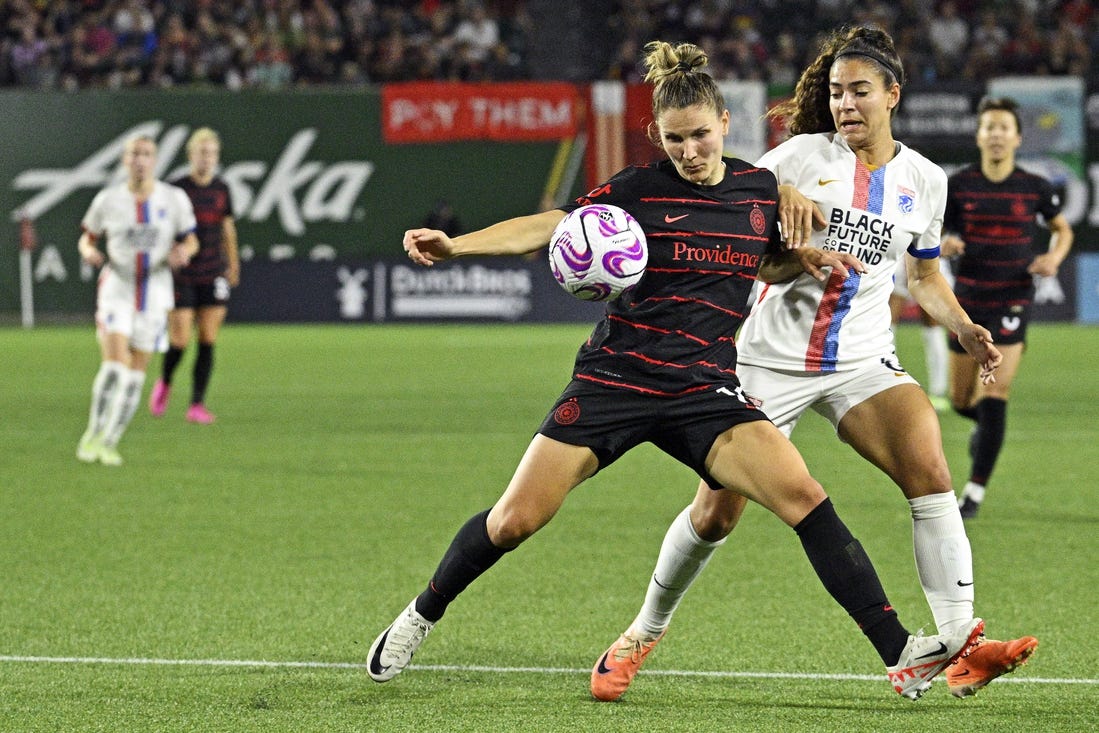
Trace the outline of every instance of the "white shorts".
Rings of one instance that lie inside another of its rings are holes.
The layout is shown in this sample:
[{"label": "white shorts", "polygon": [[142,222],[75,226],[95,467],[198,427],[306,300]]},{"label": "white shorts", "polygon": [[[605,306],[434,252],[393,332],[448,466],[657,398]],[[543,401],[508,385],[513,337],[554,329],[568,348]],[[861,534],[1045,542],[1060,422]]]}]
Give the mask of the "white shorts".
[{"label": "white shorts", "polygon": [[[908,289],[906,265],[907,257],[901,256],[894,274],[894,284],[893,295],[907,299],[911,297]],[[952,290],[955,282],[949,259],[939,257],[940,272],[946,280]]]},{"label": "white shorts", "polygon": [[98,284],[96,318],[97,332],[101,337],[108,333],[119,333],[127,336],[131,347],[136,350],[150,353],[166,351],[167,346],[166,330],[168,311],[173,307],[174,301],[171,278],[151,277],[148,286],[139,294],[134,285],[123,280],[106,268],[101,274]]},{"label": "white shorts", "polygon": [[919,384],[901,367],[894,354],[877,363],[851,370],[829,373],[778,370],[738,363],[737,371],[744,393],[752,399],[784,434],[789,437],[802,414],[811,408],[829,420],[836,429],[848,410],[866,400],[888,389],[903,384]]}]

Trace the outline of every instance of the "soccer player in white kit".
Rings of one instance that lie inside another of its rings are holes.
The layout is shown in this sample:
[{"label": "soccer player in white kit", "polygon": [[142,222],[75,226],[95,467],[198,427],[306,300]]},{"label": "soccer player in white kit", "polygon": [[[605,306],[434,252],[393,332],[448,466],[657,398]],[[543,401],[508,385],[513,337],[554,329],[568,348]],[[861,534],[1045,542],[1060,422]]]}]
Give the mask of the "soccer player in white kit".
[{"label": "soccer player in white kit", "polygon": [[[1001,359],[988,330],[971,322],[938,269],[939,244],[946,199],[946,175],[939,167],[892,138],[890,120],[899,101],[904,72],[889,35],[874,28],[852,28],[834,32],[799,81],[793,101],[777,111],[789,115],[792,138],[766,154],[757,164],[775,172],[783,198],[778,213],[790,250],[760,266],[761,292],[737,338],[737,373],[745,391],[787,436],[808,408],[831,420],[840,438],[893,479],[910,504],[917,571],[940,633],[949,633],[973,619],[973,578],[970,546],[955,499],[936,413],[924,392],[896,361],[889,305],[897,259],[906,258],[909,291],[931,316],[954,332],[979,367],[982,380],[990,381]],[[610,701],[621,695],[664,632],[683,595],[739,519],[745,502],[702,483],[693,503],[674,520],[664,540],[641,613],[594,666],[591,684],[595,698]],[[953,695],[966,696],[1024,661],[1038,644],[1032,636],[1003,643],[982,638],[965,656],[946,669]],[[816,248],[857,258],[846,267],[824,271],[805,266],[805,258]]]},{"label": "soccer player in white kit", "polygon": [[75,452],[79,461],[115,466],[123,464],[117,446],[139,403],[151,354],[162,347],[168,312],[174,305],[171,269],[185,265],[198,249],[193,208],[186,194],[180,189],[155,179],[156,142],[145,135],[127,140],[121,160],[128,178],[97,193],[81,223],[83,231],[77,246],[82,260],[95,267],[102,267],[97,284],[96,326],[103,360],[93,382],[89,422]]}]

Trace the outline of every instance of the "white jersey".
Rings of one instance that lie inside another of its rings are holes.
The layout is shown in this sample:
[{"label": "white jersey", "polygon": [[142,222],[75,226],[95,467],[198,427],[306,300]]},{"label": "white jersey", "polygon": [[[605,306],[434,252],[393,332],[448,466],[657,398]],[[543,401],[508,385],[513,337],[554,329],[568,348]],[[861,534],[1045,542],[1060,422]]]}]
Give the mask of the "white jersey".
[{"label": "white jersey", "polygon": [[918,258],[937,258],[946,199],[946,175],[942,169],[911,149],[897,142],[897,154],[886,165],[870,171],[838,135],[825,133],[796,136],[765,154],[756,164],[774,172],[780,184],[791,184],[820,207],[828,223],[822,231],[814,231],[810,244],[823,249],[850,253],[867,265],[867,274],[851,272],[846,280],[835,274],[824,284],[805,273],[788,282],[764,285],[737,339],[738,362],[789,371],[830,372],[851,369],[882,360],[895,352],[888,304],[898,260],[907,252]]},{"label": "white jersey", "polygon": [[101,239],[105,237],[105,250],[108,262],[100,276],[100,290],[127,294],[137,312],[151,308],[169,310],[173,305],[173,282],[168,260],[169,250],[176,241],[195,229],[196,221],[192,205],[184,190],[156,180],[148,198],[140,202],[125,182],[104,189],[96,195],[82,221],[82,229]]}]

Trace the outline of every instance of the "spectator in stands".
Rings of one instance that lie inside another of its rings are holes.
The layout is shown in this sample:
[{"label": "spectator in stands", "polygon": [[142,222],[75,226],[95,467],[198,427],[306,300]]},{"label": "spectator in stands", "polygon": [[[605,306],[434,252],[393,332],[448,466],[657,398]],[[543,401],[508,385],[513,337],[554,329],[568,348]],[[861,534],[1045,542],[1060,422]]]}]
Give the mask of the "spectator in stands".
[{"label": "spectator in stands", "polygon": [[1039,31],[1033,15],[1024,12],[1019,17],[1013,33],[1004,48],[1001,68],[1004,72],[1023,75],[1037,73],[1044,70],[1045,44]]},{"label": "spectator in stands", "polygon": [[[90,87],[173,86],[207,83],[235,90],[244,86],[280,88],[290,84],[357,84],[420,79],[491,80],[553,77],[554,68],[531,69],[532,43],[556,42],[534,34],[527,6],[548,7],[551,0],[292,0],[4,0],[0,2],[0,86],[77,89]],[[765,7],[727,0],[674,3],[663,0],[617,0],[609,5],[608,25],[615,48],[591,77],[637,81],[636,50],[651,37],[714,38],[711,64],[717,78],[757,78],[777,84],[789,83],[790,65],[804,66],[806,50],[815,47],[815,28],[853,21],[890,30],[905,57],[910,77],[930,82],[966,78],[977,80],[1004,74],[1096,74],[1093,61],[1099,53],[1099,16],[1090,0],[1028,0],[988,3],[971,0],[942,0],[939,10],[924,0],[859,3],[848,0],[816,0],[813,14],[804,13],[805,0],[768,0]]]},{"label": "spectator in stands", "polygon": [[1050,36],[1048,47],[1048,70],[1051,75],[1075,75],[1082,76],[1088,74],[1090,58],[1090,51],[1082,30],[1069,16],[1059,15],[1056,26]]},{"label": "spectator in stands", "polygon": [[478,2],[473,4],[468,15],[459,20],[453,34],[453,41],[457,44],[467,43],[469,46],[468,55],[477,61],[484,61],[488,56],[491,49],[500,41],[499,27],[495,18],[490,15],[483,4]]},{"label": "spectator in stands", "polygon": [[939,78],[949,77],[952,70],[959,67],[965,53],[969,39],[969,26],[965,19],[959,16],[954,0],[944,0],[939,9],[939,13],[931,18],[928,24],[928,35],[935,54]]}]

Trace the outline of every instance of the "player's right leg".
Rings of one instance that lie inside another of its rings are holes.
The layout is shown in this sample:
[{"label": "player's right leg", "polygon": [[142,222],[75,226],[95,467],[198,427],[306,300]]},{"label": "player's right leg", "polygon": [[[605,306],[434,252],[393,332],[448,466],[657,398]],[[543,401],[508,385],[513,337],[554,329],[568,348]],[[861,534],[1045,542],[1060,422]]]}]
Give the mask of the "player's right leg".
[{"label": "player's right leg", "polygon": [[767,421],[737,425],[719,436],[710,451],[706,466],[717,481],[764,506],[795,530],[810,562],[827,591],[846,610],[878,652],[895,692],[914,700],[930,687],[931,680],[969,648],[983,628],[983,622],[977,618],[954,633],[926,637],[909,635],[886,596],[871,560],[836,513],[822,487],[812,478],[793,444]]},{"label": "player's right leg", "polygon": [[101,362],[92,386],[92,396],[88,424],[78,444],[76,455],[81,462],[93,463],[99,460],[103,437],[109,411],[114,402],[116,394],[122,388],[123,376],[128,370],[124,364],[111,360]]},{"label": "player's right leg", "polygon": [[563,443],[538,433],[532,440],[507,489],[492,509],[475,515],[458,531],[427,586],[375,640],[368,653],[368,674],[377,682],[389,681],[406,667],[426,636],[456,597],[506,553],[532,535],[552,519],[571,489],[595,472],[598,467],[596,456],[589,448]]},{"label": "player's right leg", "polygon": [[648,587],[643,605],[634,621],[606,651],[593,666],[590,683],[591,694],[598,701],[615,701],[624,694],[652,649],[663,636],[680,601],[739,519],[747,500],[731,491],[713,490],[704,482],[700,482],[694,501],[673,520],[666,533]]}]

